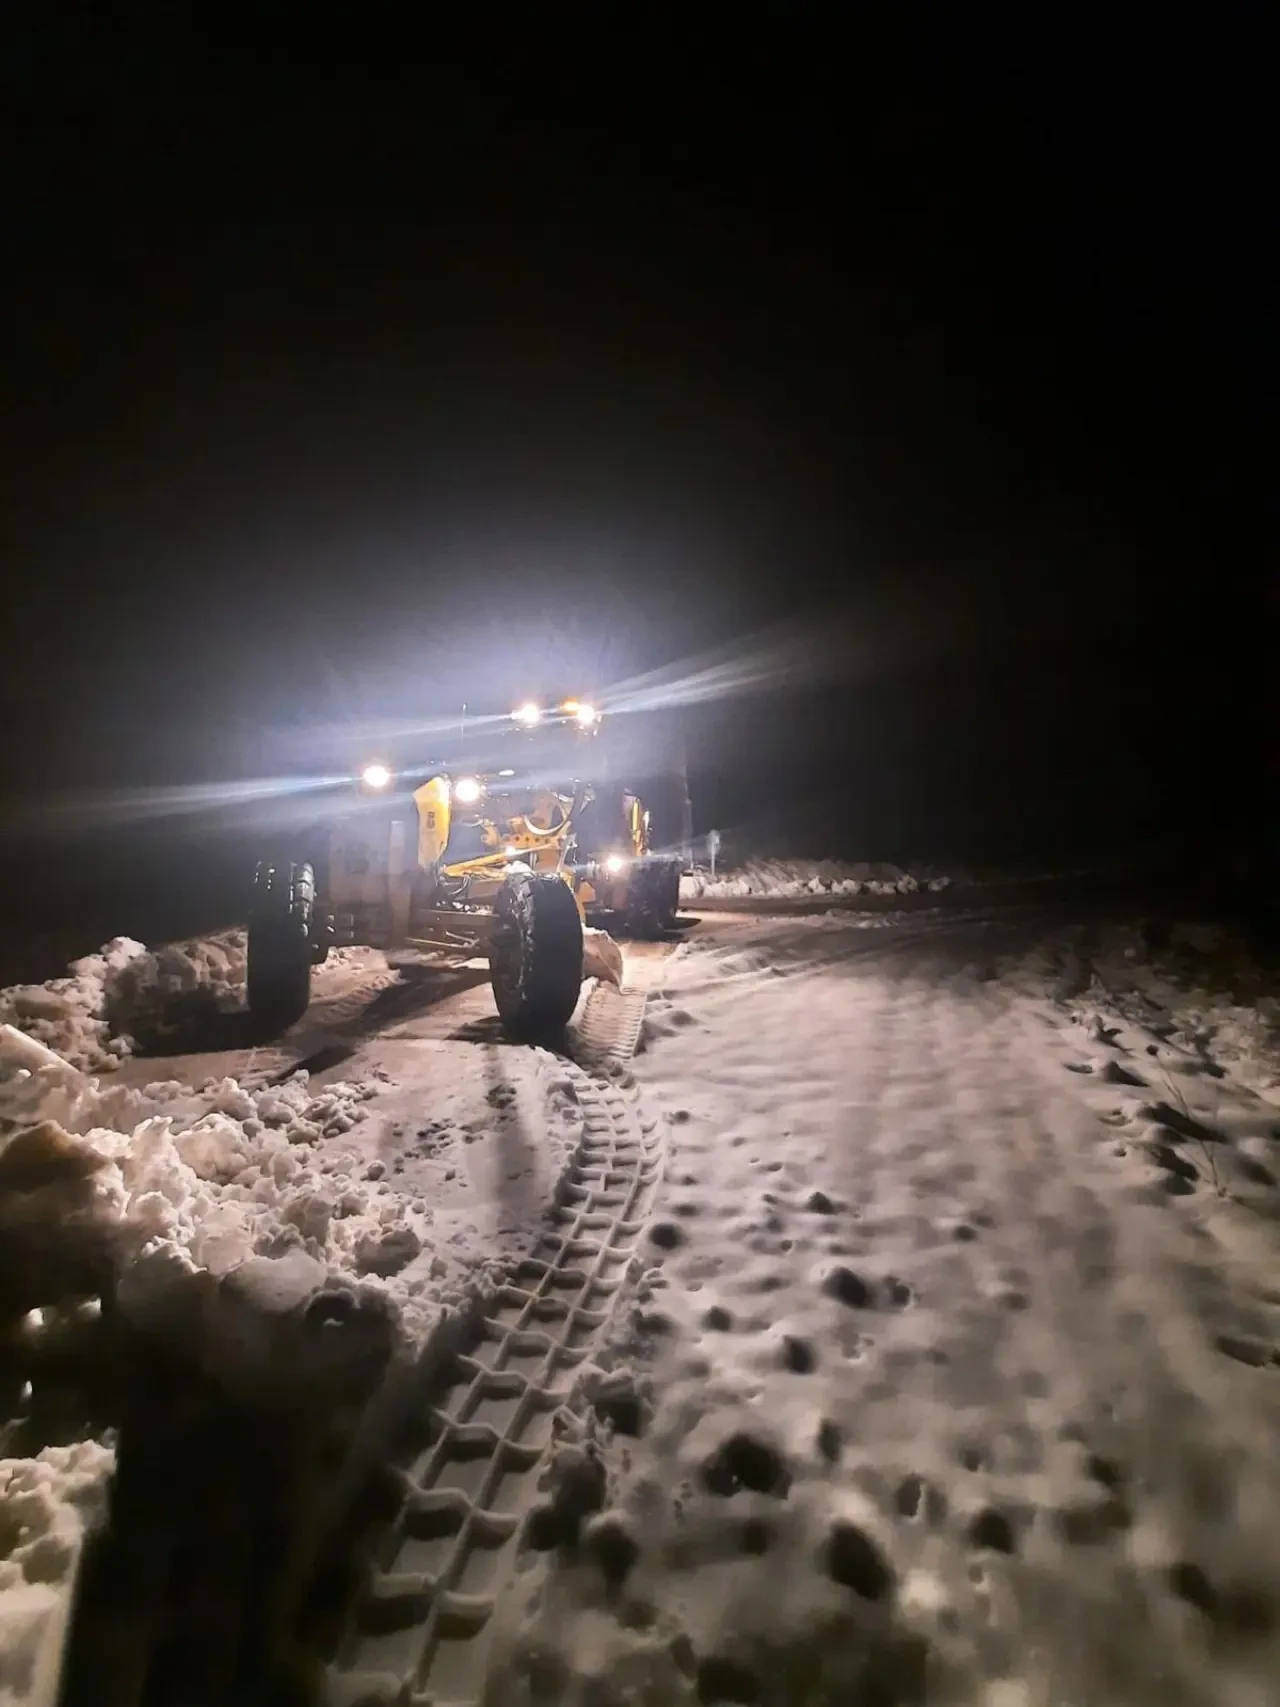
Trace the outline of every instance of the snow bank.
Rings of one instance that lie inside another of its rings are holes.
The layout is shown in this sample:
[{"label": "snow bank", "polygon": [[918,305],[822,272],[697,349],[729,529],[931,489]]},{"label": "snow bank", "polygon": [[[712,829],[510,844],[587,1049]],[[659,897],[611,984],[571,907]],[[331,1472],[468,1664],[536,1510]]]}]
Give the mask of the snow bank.
[{"label": "snow bank", "polygon": [[41,984],[15,986],[0,990],[0,1019],[44,1043],[76,1067],[98,1072],[110,1070],[130,1046],[126,1038],[113,1035],[108,1013],[117,980],[125,979],[132,965],[147,955],[144,945],[126,937],[116,937],[96,953],[73,963],[67,976]]},{"label": "snow bank", "polygon": [[0,1704],[52,1702],[57,1684],[76,1568],[85,1536],[104,1514],[107,1483],[115,1460],[112,1450],[91,1440],[67,1446],[46,1447],[32,1459],[0,1459]]},{"label": "snow bank", "polygon": [[194,1006],[230,1010],[241,1003],[246,967],[246,933],[231,931],[152,949],[127,937],[116,937],[96,952],[73,963],[66,976],[43,983],[14,986],[0,990],[0,1019],[44,1043],[73,1066],[92,1073],[110,1072],[132,1049],[136,1032],[162,1030],[169,1017],[189,1017]]},{"label": "snow bank", "polygon": [[289,1286],[305,1273],[313,1290],[338,1285],[390,1319],[415,1343],[490,1261],[506,1260],[532,1242],[581,1129],[582,1113],[560,1063],[540,1050],[494,1056],[457,1043],[403,1041],[372,1052],[366,1077],[316,1086],[302,1069],[282,1084],[249,1087],[228,1076],[196,1089],[169,1080],[137,1088],[76,1073],[29,1038],[0,1030],[0,1315],[99,1294],[114,1281],[125,1312],[156,1322],[206,1308],[208,1291],[252,1262],[289,1260]]},{"label": "snow bank", "polygon": [[887,863],[786,860],[754,860],[714,878],[705,873],[696,873],[682,879],[681,900],[744,898],[803,900],[814,896],[855,897],[860,895],[881,896],[913,893],[921,889],[939,891],[949,886],[951,878],[928,871],[911,872]]},{"label": "snow bank", "polygon": [[[153,951],[121,938],[50,984],[4,991],[0,1034],[0,1330],[20,1338],[31,1323],[96,1316],[96,1299],[106,1299],[177,1366],[269,1408],[281,1399],[329,1415],[329,1398],[375,1393],[392,1411],[413,1356],[448,1319],[448,1309],[492,1288],[535,1244],[585,1130],[580,1074],[548,1053],[415,1034],[411,1010],[390,1035],[373,1034],[337,1081],[298,1070],[282,1082],[248,1082],[252,1050],[227,1055],[222,1073],[198,1086],[166,1078],[142,1084],[142,1061],[103,1077],[129,1049],[130,1028],[162,1019],[187,1002],[238,1005],[244,970],[244,937],[234,933]],[[0,1463],[0,1702],[51,1703],[74,1578],[74,1516],[110,1472],[110,1452],[90,1439],[73,1448]],[[40,1445],[41,1381],[33,1360],[31,1382],[12,1381],[22,1442]],[[368,951],[338,955],[339,988],[367,982]],[[619,950],[602,932],[593,938],[597,977],[616,976]]]},{"label": "snow bank", "polygon": [[5,1074],[12,1058],[0,1058],[0,1115],[7,1130],[0,1138],[0,1303],[21,1310],[93,1294],[119,1278],[137,1299],[140,1276],[162,1291],[201,1270],[218,1279],[256,1255],[279,1257],[297,1249],[316,1262],[318,1278],[333,1270],[357,1278],[377,1267],[372,1257],[392,1231],[404,1238],[403,1206],[386,1185],[347,1178],[325,1146],[355,1127],[376,1088],[339,1083],[314,1094],[302,1071],[282,1086],[250,1090],[227,1078],[198,1093],[170,1081],[131,1091],[21,1066]]}]

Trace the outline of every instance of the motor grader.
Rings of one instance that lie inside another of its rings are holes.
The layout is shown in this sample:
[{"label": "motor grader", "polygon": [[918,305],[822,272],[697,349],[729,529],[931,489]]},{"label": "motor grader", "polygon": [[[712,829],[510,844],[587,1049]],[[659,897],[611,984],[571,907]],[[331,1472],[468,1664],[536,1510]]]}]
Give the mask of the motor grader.
[{"label": "motor grader", "polygon": [[489,751],[483,766],[458,762],[396,768],[382,760],[367,764],[347,785],[292,858],[262,860],[256,869],[249,921],[247,990],[250,1012],[264,1034],[281,1031],[299,1019],[309,1003],[311,970],[336,946],[361,944],[444,967],[487,957],[496,1008],[508,1035],[527,1040],[552,1037],[565,1027],[578,1001],[583,975],[583,921],[618,923],[633,934],[657,934],[675,922],[682,860],[651,848],[651,817],[636,793],[612,779],[597,742],[602,718],[592,705],[569,699],[546,709],[531,702],[514,712],[507,729],[525,739]]}]

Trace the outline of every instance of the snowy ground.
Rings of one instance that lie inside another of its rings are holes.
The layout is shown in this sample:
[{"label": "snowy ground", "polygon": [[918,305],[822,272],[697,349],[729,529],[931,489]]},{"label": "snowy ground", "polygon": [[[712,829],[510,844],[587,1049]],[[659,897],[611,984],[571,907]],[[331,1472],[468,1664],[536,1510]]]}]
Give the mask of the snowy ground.
[{"label": "snowy ground", "polygon": [[[1280,1665],[1280,1481],[1270,1463],[1280,1408],[1280,1150],[1276,1108],[1255,1095],[1280,1083],[1274,1017],[1262,975],[1235,942],[1205,927],[1049,929],[1030,907],[983,914],[940,895],[923,910],[859,912],[831,888],[828,912],[772,918],[710,912],[683,944],[628,949],[628,983],[653,983],[631,1095],[552,1056],[501,1044],[481,971],[441,982],[400,980],[379,956],[349,950],[321,971],[309,1016],[278,1048],[253,1049],[236,1029],[244,942],[235,934],[154,954],[118,941],[59,985],[0,992],[0,1017],[99,1077],[40,1063],[11,1038],[0,1051],[0,1306],[35,1341],[114,1272],[126,1313],[202,1339],[209,1366],[278,1367],[309,1299],[344,1294],[416,1346],[465,1297],[490,1299],[477,1342],[435,1401],[446,1432],[425,1459],[380,1613],[338,1668],[446,1666],[428,1684],[500,1703],[637,1701],[886,1702],[1264,1704]],[[88,1436],[75,1460],[40,1459],[25,1449],[0,1468],[0,1611],[32,1611],[34,1588],[66,1579],[110,1468],[110,1444]],[[455,1584],[456,1640],[443,1640],[407,1559]],[[144,1060],[118,1039],[125,1025],[177,1053]],[[0,1698],[32,1699],[31,1686],[0,1672]]]},{"label": "snowy ground", "polygon": [[1066,932],[1045,940],[1023,970],[1032,987],[1047,979],[1057,994],[1087,1016],[1093,1007],[1123,1016],[1158,1038],[1200,1059],[1211,1076],[1222,1071],[1264,1096],[1280,1100],[1280,1006],[1274,977],[1260,967],[1240,937],[1213,923],[1183,922],[1157,931],[1151,926],[1113,924],[1093,931]]},{"label": "snowy ground", "polygon": [[[648,1236],[653,1268],[613,1348],[588,1453],[599,1469],[572,1522],[502,1609],[490,1701],[973,1702],[992,1707],[1145,1702],[1263,1707],[1280,1672],[1280,1479],[1273,1450],[1280,1419],[1280,1148],[1276,1112],[1189,1051],[1056,997],[1056,955],[1033,935],[980,922],[835,916],[782,921],[717,918],[669,966],[637,1068],[643,1093],[664,1104],[670,1123],[666,1183]],[[582,1452],[564,1457],[566,1480],[582,1481]]]}]

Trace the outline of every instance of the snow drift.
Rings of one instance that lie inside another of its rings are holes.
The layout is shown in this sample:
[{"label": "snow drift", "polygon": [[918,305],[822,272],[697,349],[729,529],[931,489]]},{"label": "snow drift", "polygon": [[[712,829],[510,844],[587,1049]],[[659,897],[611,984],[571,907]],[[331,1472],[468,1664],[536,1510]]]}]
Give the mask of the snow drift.
[{"label": "snow drift", "polygon": [[949,886],[950,878],[923,868],[915,873],[888,863],[759,859],[713,877],[701,871],[682,879],[681,900],[746,898],[798,900],[827,895],[835,897],[880,896],[914,893],[921,889],[939,891]]}]

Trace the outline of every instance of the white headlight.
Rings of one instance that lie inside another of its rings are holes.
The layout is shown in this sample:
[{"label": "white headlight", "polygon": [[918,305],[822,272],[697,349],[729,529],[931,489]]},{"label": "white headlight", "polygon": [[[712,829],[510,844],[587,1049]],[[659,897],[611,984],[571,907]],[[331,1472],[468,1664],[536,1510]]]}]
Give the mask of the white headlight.
[{"label": "white headlight", "polygon": [[591,726],[598,720],[599,714],[595,707],[589,704],[583,703],[576,706],[574,714],[579,724],[585,727]]},{"label": "white headlight", "polygon": [[514,846],[509,845],[504,848],[504,857],[508,859],[513,859],[518,856],[519,850]]},{"label": "white headlight", "polygon": [[387,767],[380,763],[371,763],[364,768],[361,774],[361,780],[366,787],[376,791],[386,788],[391,780],[391,773]]},{"label": "white headlight", "polygon": [[469,777],[463,777],[454,784],[453,790],[454,798],[462,804],[473,804],[479,800],[483,792],[481,784],[477,779]]},{"label": "white headlight", "polygon": [[538,705],[531,701],[520,706],[513,714],[514,720],[527,727],[532,727],[540,721],[541,711]]},{"label": "white headlight", "polygon": [[616,874],[625,868],[627,861],[625,857],[617,853],[608,855],[604,862],[606,871],[612,874]]}]

